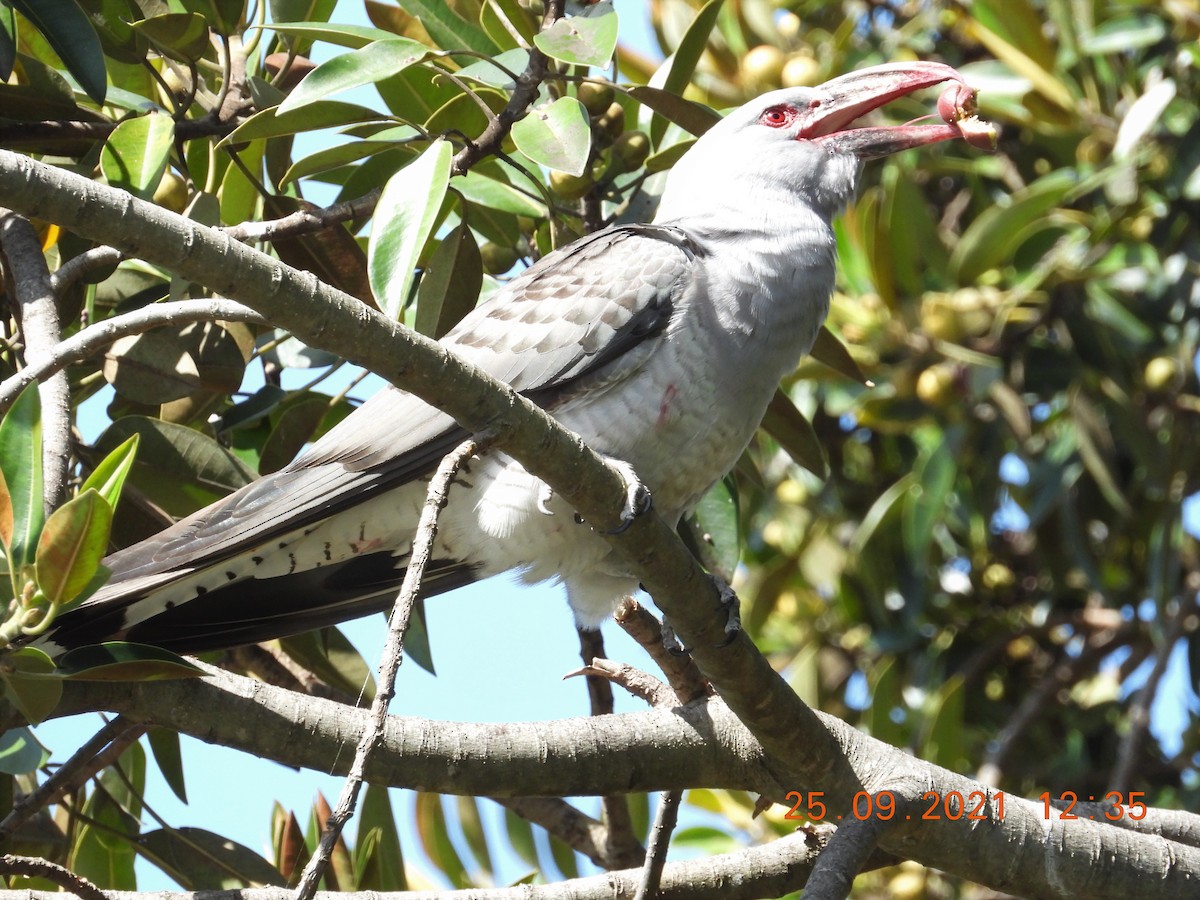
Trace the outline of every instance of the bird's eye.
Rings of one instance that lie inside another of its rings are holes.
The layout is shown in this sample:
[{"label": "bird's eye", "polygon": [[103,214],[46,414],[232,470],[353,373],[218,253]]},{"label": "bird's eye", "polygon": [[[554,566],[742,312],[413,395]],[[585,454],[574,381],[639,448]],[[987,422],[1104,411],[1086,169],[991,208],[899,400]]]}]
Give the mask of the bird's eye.
[{"label": "bird's eye", "polygon": [[770,127],[777,128],[783,127],[792,122],[795,117],[795,110],[786,106],[774,106],[765,110],[760,116],[760,122]]}]

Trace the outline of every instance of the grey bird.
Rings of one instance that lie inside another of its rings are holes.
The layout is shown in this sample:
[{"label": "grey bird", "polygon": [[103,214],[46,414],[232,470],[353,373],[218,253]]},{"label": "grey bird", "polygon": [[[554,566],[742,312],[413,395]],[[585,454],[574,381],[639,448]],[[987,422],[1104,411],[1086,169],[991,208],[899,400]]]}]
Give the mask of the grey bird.
[{"label": "grey bird", "polygon": [[[541,404],[593,449],[630,466],[665,520],[674,523],[732,468],[751,439],[780,381],[810,348],[825,317],[834,282],[835,242],[831,221],[853,192],[861,161],[963,135],[965,81],[953,68],[935,63],[915,62],[866,68],[817,86],[769,92],[731,112],[695,143],[670,173],[653,224],[612,226],[544,256],[467,316],[441,340],[446,347]],[[453,419],[403,391],[389,389],[375,396],[289,465],[104,561],[114,575],[98,592],[33,642],[55,656],[70,648],[117,638],[193,653],[297,633],[390,607],[401,580],[428,477],[442,456],[466,436]],[[422,591],[427,596],[509,569],[530,583],[559,578],[580,627],[596,629],[639,580],[563,499],[506,454],[485,451],[453,485]],[[854,128],[855,119],[893,99],[947,81],[942,123]]]}]

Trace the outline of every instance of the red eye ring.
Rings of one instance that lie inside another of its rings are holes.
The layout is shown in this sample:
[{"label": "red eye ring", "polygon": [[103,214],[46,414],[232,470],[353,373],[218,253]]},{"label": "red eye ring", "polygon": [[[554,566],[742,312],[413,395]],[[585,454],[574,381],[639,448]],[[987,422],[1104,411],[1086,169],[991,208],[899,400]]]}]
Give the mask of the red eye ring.
[{"label": "red eye ring", "polygon": [[761,113],[759,119],[760,123],[775,128],[779,128],[787,126],[795,119],[796,111],[791,107],[783,105],[776,105],[768,108]]}]

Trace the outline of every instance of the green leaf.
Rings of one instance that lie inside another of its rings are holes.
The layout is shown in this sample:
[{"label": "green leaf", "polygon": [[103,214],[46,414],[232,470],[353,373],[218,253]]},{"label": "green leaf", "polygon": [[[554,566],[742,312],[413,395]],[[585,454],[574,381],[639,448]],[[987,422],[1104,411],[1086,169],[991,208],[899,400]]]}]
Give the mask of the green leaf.
[{"label": "green leaf", "polygon": [[102,434],[95,447],[97,452],[108,453],[135,433],[140,435],[140,451],[129,474],[128,482],[173,516],[181,517],[222,497],[253,480],[256,474],[238,460],[234,454],[203,433],[180,425],[140,416],[125,416],[115,422]]},{"label": "green leaf", "polygon": [[1014,250],[1024,235],[1025,228],[1044,218],[1047,213],[1059,206],[1066,196],[1078,184],[1078,177],[1074,169],[1058,169],[1046,175],[1024,188],[1013,193],[1005,205],[993,205],[983,211],[963,234],[955,246],[950,262],[951,277],[958,283],[972,283],[990,269],[1011,262]]},{"label": "green leaf", "polygon": [[259,463],[259,474],[264,475],[277,470],[291,462],[305,445],[310,442],[329,410],[330,403],[329,398],[321,395],[305,393],[287,402],[263,446]]},{"label": "green leaf", "polygon": [[527,865],[540,870],[535,839],[532,827],[529,821],[518,815],[506,807],[504,811],[505,828],[509,843],[518,858]]},{"label": "green leaf", "polygon": [[405,68],[426,59],[430,49],[414,40],[393,37],[375,42],[355,51],[337,56],[320,65],[306,76],[278,108],[278,114],[293,111],[335,93],[368,84],[373,84],[391,77]]},{"label": "green leaf", "polygon": [[12,73],[16,57],[16,40],[15,11],[10,7],[0,3],[0,83],[8,80]]},{"label": "green leaf", "polygon": [[359,891],[404,891],[408,889],[399,834],[387,787],[369,782],[365,789],[359,809],[357,839],[355,843],[355,868],[358,876],[355,888]]},{"label": "green leaf", "polygon": [[1114,54],[1127,54],[1132,51],[1159,43],[1167,37],[1170,28],[1161,18],[1146,11],[1113,17],[1098,26],[1093,31],[1080,37],[1080,49],[1087,54],[1095,56],[1108,56]]},{"label": "green leaf", "polygon": [[487,0],[480,12],[480,24],[489,37],[505,52],[522,47],[528,47],[535,39],[536,29],[517,0]]},{"label": "green leaf", "polygon": [[36,562],[36,576],[40,590],[51,604],[65,604],[78,595],[96,575],[107,548],[113,513],[112,508],[96,490],[89,489],[54,511],[45,523],[38,544]]},{"label": "green leaf", "polygon": [[312,40],[321,40],[329,43],[354,49],[360,49],[374,42],[396,40],[396,34],[385,30],[366,26],[347,24],[304,21],[292,21],[252,27],[261,27],[270,29],[282,35],[302,37]]},{"label": "green leaf", "polygon": [[135,403],[146,405],[158,405],[188,396],[201,386],[198,368],[192,355],[179,339],[179,335],[164,329],[158,329],[124,337],[115,341],[105,353],[102,371],[105,379],[120,396]]},{"label": "green leaf", "polygon": [[245,9],[245,0],[177,0],[186,11],[198,13],[203,16],[211,22],[213,30],[222,35],[231,35],[237,33],[242,21]]},{"label": "green leaf", "polygon": [[445,0],[398,0],[400,6],[419,20],[431,38],[442,50],[457,50],[466,49],[491,56],[501,49],[494,44],[483,29],[458,15]]},{"label": "green leaf", "polygon": [[472,203],[500,211],[537,219],[544,218],[548,213],[545,203],[531,197],[504,181],[473,168],[454,182],[454,188]]},{"label": "green leaf", "polygon": [[283,887],[287,882],[277,869],[257,852],[224,836],[201,828],[185,827],[159,829],[139,835],[137,845],[145,856],[188,891],[223,890],[238,890],[250,885]]},{"label": "green leaf", "polygon": [[[662,65],[652,78],[649,87],[660,89],[669,95],[682,96],[695,71],[697,65],[706,48],[721,9],[723,0],[708,0],[689,24],[675,51]],[[654,146],[658,145],[666,129],[666,121],[657,118],[651,125],[650,132]],[[691,132],[698,135],[703,132]]]},{"label": "green leaf", "polygon": [[370,667],[356,649],[336,626],[322,629],[280,639],[279,644],[285,652],[303,667],[329,685],[354,696],[361,694],[367,702],[373,701],[375,693],[375,684]]},{"label": "green leaf", "polygon": [[741,552],[740,531],[738,525],[738,505],[733,481],[727,478],[717,482],[701,499],[684,520],[681,534],[692,552],[708,570],[730,582],[737,567]]},{"label": "green leaf", "polygon": [[405,652],[412,661],[431,674],[436,675],[427,626],[423,600],[418,599],[413,608],[407,631],[405,635]]},{"label": "green leaf", "polygon": [[450,837],[447,822],[440,795],[420,792],[416,796],[414,820],[422,847],[435,868],[445,876],[455,888],[466,888],[471,882],[469,874]]},{"label": "green leaf", "polygon": [[340,127],[359,122],[378,121],[381,117],[379,112],[360,105],[332,100],[325,100],[308,103],[301,109],[283,113],[278,106],[255,113],[219,142],[218,146],[235,145],[252,139],[295,134],[332,127]]},{"label": "green leaf", "polygon": [[38,741],[31,729],[23,726],[10,729],[0,734],[0,772],[12,775],[20,775],[35,771],[49,760],[51,754]]},{"label": "green leaf", "polygon": [[[665,120],[678,126],[694,136],[700,136],[722,119],[714,110],[664,90],[647,86],[636,86],[628,89],[627,93],[639,102],[660,114]],[[656,147],[661,141],[661,133],[655,140]],[[661,130],[666,130],[664,121]]]},{"label": "green leaf", "polygon": [[163,55],[184,63],[195,63],[211,49],[209,25],[203,16],[193,13],[168,13],[132,23],[132,28],[152,43],[157,50]]},{"label": "green leaf", "polygon": [[597,15],[575,15],[559,19],[548,29],[537,34],[534,38],[534,45],[548,56],[569,64],[603,68],[609,65],[616,47],[618,32],[618,16],[610,6]]},{"label": "green leaf", "polygon": [[432,232],[448,186],[453,149],[447,141],[439,139],[415,160],[395,174],[385,186],[376,209],[368,252],[368,265],[371,287],[379,306],[390,317],[397,319],[409,295],[415,267],[425,245]]},{"label": "green leaf", "polygon": [[947,500],[953,487],[958,469],[951,440],[945,438],[919,465],[915,473],[916,481],[908,491],[903,510],[902,535],[906,551],[913,565],[919,568],[925,561],[935,527],[945,514]]},{"label": "green leaf", "polygon": [[25,388],[0,422],[0,468],[11,499],[13,524],[7,551],[10,572],[19,572],[22,567],[33,562],[35,548],[45,518],[43,493],[40,406],[38,387],[35,382]]},{"label": "green leaf", "polygon": [[145,115],[125,119],[114,130],[105,143],[101,155],[101,168],[110,186],[126,190],[143,200],[151,200],[167,168],[174,140],[174,121],[170,116],[162,113],[151,112]]},{"label": "green leaf", "polygon": [[148,730],[147,735],[152,754],[163,778],[179,800],[186,804],[187,798],[184,769],[182,760],[179,733],[166,728],[155,727]]},{"label": "green leaf", "polygon": [[92,489],[96,490],[115,511],[119,500],[122,488],[136,457],[140,435],[134,434],[102,459],[83,483],[79,493]]},{"label": "green leaf", "polygon": [[435,339],[440,338],[476,306],[482,284],[483,270],[479,248],[471,231],[464,223],[452,230],[440,243],[430,261],[419,286],[417,310],[414,326],[417,331]]},{"label": "green leaf", "polygon": [[37,724],[44,720],[58,704],[62,694],[62,680],[54,675],[55,665],[48,655],[35,648],[26,647],[6,654],[4,658],[5,670],[1,675],[5,688],[5,695],[18,709],[30,724]]},{"label": "green leaf", "polygon": [[152,681],[205,676],[207,672],[184,658],[161,648],[133,643],[113,641],[74,649],[66,653],[58,662],[58,673],[67,680],[80,681]]},{"label": "green leaf", "polygon": [[762,426],[797,463],[821,478],[827,478],[829,471],[828,463],[821,442],[808,419],[801,413],[783,390],[779,388],[772,399],[762,422]]},{"label": "green leaf", "polygon": [[822,325],[818,331],[816,339],[810,351],[812,357],[833,370],[858,383],[867,386],[874,386],[866,377],[843,343],[830,331],[826,325]]},{"label": "green leaf", "polygon": [[547,106],[536,107],[512,126],[511,135],[518,149],[535,163],[577,176],[582,175],[586,169],[591,145],[591,133],[586,109],[576,98],[563,96]]},{"label": "green leaf", "polygon": [[73,0],[8,0],[9,4],[29,20],[32,25],[43,35],[87,95],[97,104],[104,104],[107,88],[107,76],[101,43],[88,17]]}]

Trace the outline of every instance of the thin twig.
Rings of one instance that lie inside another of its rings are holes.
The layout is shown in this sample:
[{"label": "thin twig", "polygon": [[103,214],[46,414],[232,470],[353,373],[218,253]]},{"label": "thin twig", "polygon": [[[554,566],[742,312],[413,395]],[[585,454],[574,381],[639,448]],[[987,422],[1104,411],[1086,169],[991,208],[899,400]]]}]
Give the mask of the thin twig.
[{"label": "thin twig", "polygon": [[389,704],[395,693],[395,679],[402,660],[403,641],[426,567],[432,553],[440,512],[445,504],[450,485],[462,465],[491,439],[489,435],[481,435],[463,442],[444,458],[429,483],[426,498],[414,536],[409,560],[400,590],[391,613],[387,640],[381,655],[377,692],[371,708],[369,724],[360,737],[352,764],[336,807],[327,820],[319,845],[303,871],[294,895],[294,900],[311,900],[329,864],[331,855],[345,825],[353,814],[369,757],[382,736],[387,720]]},{"label": "thin twig", "polygon": [[[18,315],[25,345],[25,364],[31,368],[53,359],[61,334],[57,305],[45,256],[36,232],[29,220],[6,209],[0,209],[0,247],[18,306]],[[44,499],[47,513],[67,500],[71,439],[71,412],[68,380],[65,373],[58,373],[40,385]]]},{"label": "thin twig", "polygon": [[54,347],[52,354],[0,383],[0,409],[7,407],[28,383],[44,378],[86,358],[124,336],[141,333],[157,327],[202,321],[221,320],[261,323],[267,322],[259,313],[237,302],[221,299],[210,299],[155,303],[129,313],[115,316],[87,327]]},{"label": "thin twig", "polygon": [[[452,174],[461,175],[481,160],[495,153],[515,122],[524,116],[537,97],[542,83],[549,69],[549,60],[541,51],[534,47],[529,50],[529,59],[525,70],[516,79],[515,87],[505,108],[490,121],[477,140],[470,142],[455,155],[452,165]],[[543,32],[564,15],[565,0],[550,0],[546,3],[541,28]]]},{"label": "thin twig", "polygon": [[662,791],[639,883],[633,900],[649,900],[657,895],[666,861],[667,848],[678,818],[678,810],[682,792],[677,790]]},{"label": "thin twig", "polygon": [[111,746],[119,746],[117,756],[146,732],[148,726],[132,722],[122,714],[105,724],[98,732],[83,745],[44,782],[14,804],[8,815],[0,823],[0,844],[4,843],[20,826],[40,810],[53,803],[65,793],[75,789],[114,759],[112,754],[102,751]]},{"label": "thin twig", "polygon": [[613,617],[616,621],[651,657],[664,673],[680,704],[686,704],[711,694],[711,689],[689,654],[673,654],[664,646],[661,625],[657,618],[631,597],[622,602]]},{"label": "thin twig", "polygon": [[87,879],[62,866],[43,859],[6,854],[0,857],[0,873],[46,879],[83,900],[108,900],[107,894]]},{"label": "thin twig", "polygon": [[1131,786],[1139,760],[1140,752],[1150,725],[1151,708],[1175,646],[1184,633],[1184,621],[1196,614],[1195,603],[1178,603],[1170,615],[1160,644],[1157,649],[1152,667],[1145,681],[1134,696],[1127,715],[1128,729],[1121,738],[1116,755],[1116,762],[1108,781],[1110,791],[1125,793]]}]

